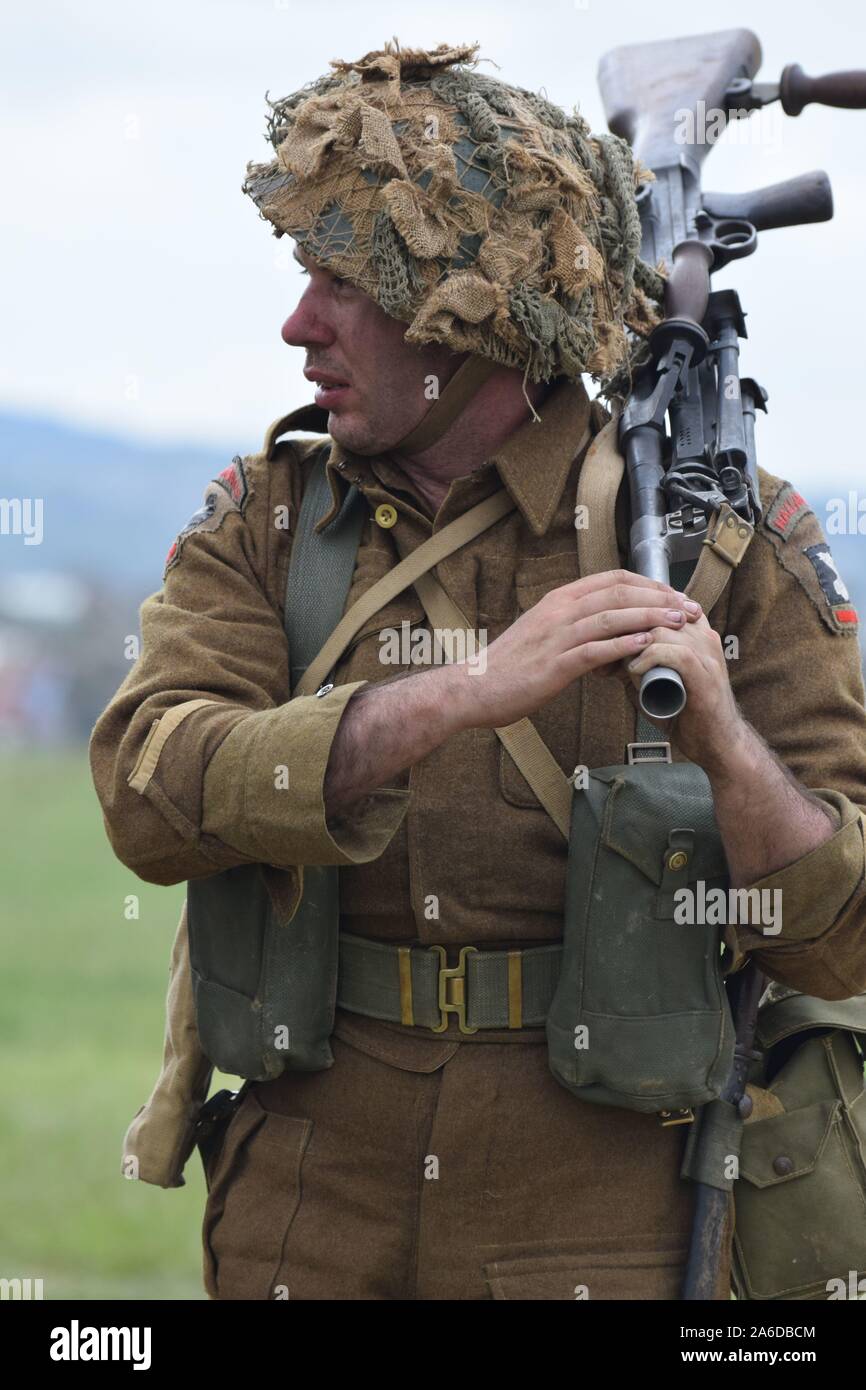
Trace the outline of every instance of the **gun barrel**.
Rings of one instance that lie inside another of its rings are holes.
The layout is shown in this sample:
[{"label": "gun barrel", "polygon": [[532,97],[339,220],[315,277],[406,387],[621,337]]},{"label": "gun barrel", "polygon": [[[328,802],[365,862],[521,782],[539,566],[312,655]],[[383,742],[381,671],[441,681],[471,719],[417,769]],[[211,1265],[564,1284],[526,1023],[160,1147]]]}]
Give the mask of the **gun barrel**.
[{"label": "gun barrel", "polygon": [[638,699],[641,710],[649,717],[662,720],[675,717],[682,711],[687,701],[685,687],[679,674],[673,669],[660,666],[647,671],[642,679],[639,691]]},{"label": "gun barrel", "polygon": [[[662,437],[657,430],[649,426],[639,426],[629,432],[625,445],[633,521],[630,536],[630,563],[635,572],[665,584],[670,583],[670,559],[664,525],[668,505],[660,482],[664,472]],[[670,668],[656,667],[643,674],[638,697],[640,708],[647,717],[662,719],[675,717],[686,705],[686,692],[680,676]]]}]

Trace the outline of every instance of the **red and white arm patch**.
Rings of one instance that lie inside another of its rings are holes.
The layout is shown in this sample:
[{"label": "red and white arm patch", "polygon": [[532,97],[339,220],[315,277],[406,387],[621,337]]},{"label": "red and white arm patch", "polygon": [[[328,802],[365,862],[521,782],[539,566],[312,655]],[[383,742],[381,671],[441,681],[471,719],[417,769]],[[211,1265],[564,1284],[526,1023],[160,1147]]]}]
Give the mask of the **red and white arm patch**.
[{"label": "red and white arm patch", "polygon": [[227,490],[243,515],[249,493],[249,487],[243,463],[240,457],[236,457],[229,466],[218,475],[216,482]]},{"label": "red and white arm patch", "polygon": [[807,515],[814,515],[806,500],[789,484],[785,484],[780,490],[766,514],[765,525],[783,539],[787,541],[800,521]]},{"label": "red and white arm patch", "polygon": [[765,512],[759,529],[770,544],[780,565],[797,580],[812,602],[826,627],[838,636],[855,636],[858,631],[858,613],[840,574],[818,519],[803,497],[790,483],[783,482]]},{"label": "red and white arm patch", "polygon": [[248,477],[242,460],[239,456],[206,487],[202,504],[181,530],[167,553],[164,575],[180,560],[184,544],[189,535],[199,532],[213,532],[219,529],[228,514],[233,513],[243,514],[251,494]]}]

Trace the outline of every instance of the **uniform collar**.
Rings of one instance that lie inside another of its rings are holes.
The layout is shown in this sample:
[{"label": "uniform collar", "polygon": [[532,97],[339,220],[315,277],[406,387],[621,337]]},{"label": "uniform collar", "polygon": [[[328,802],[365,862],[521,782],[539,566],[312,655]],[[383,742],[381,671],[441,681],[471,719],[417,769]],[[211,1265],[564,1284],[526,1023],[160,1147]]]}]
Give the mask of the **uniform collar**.
[{"label": "uniform collar", "polygon": [[590,401],[582,382],[562,381],[555,387],[539,409],[540,420],[528,420],[515,431],[492,459],[505,485],[534,534],[539,537],[545,533],[556,511],[575,458],[590,436]]},{"label": "uniform collar", "polygon": [[[311,402],[280,417],[269,427],[265,437],[262,453],[269,462],[273,459],[277,444],[282,436],[294,430],[309,432],[327,437],[328,412]],[[340,477],[335,470],[338,459],[340,468],[345,467],[346,456],[335,442],[331,440],[326,475],[331,494],[332,504],[325,514],[314,526],[314,531],[321,531],[340,510],[349,483]]]},{"label": "uniform collar", "polygon": [[[533,533],[538,537],[545,533],[556,511],[574,459],[587,441],[590,431],[590,402],[582,382],[560,381],[538,409],[539,419],[525,421],[475,474],[494,467]],[[322,530],[338,513],[350,484],[354,483],[361,487],[380,485],[373,466],[380,460],[349,454],[332,440],[326,471],[333,504],[315,526],[316,531]],[[310,404],[276,421],[266,436],[264,452],[270,459],[280,436],[292,428],[327,433],[327,413]]]}]

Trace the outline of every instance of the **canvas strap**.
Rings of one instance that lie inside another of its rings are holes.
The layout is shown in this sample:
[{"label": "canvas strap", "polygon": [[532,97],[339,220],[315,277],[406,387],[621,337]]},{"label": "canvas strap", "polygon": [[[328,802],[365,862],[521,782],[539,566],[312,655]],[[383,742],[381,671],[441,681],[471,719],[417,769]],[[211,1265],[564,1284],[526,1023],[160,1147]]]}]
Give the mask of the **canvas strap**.
[{"label": "canvas strap", "polygon": [[[517,767],[566,840],[569,836],[571,810],[572,786],[530,720],[525,717],[510,725],[496,728],[495,732]],[[463,632],[472,637],[474,632],[461,609],[447,593],[433,574],[428,572],[415,579],[415,587],[433,630],[438,652],[443,654],[443,646],[436,630],[447,629],[452,632]]]},{"label": "canvas strap", "polygon": [[416,427],[394,447],[398,453],[412,455],[418,454],[431,447],[443,436],[477,391],[497,368],[497,364],[491,360],[480,356],[469,356],[449,381],[437,399]]},{"label": "canvas strap", "polygon": [[368,510],[364,496],[356,486],[350,488],[337,515],[321,534],[316,532],[315,524],[333,505],[325,466],[329,449],[325,449],[317,460],[303,494],[285,593],[285,615],[289,649],[291,691],[296,693],[309,666],[320,649],[323,635],[337,629],[353,575],[362,526]]},{"label": "canvas strap", "polygon": [[[618,446],[618,417],[612,418],[595,436],[584,460],[578,482],[577,505],[585,509],[586,525],[576,532],[580,577],[621,567],[615,522],[616,499],[624,476],[625,460]],[[581,718],[581,747],[596,767],[622,762],[624,746],[632,739],[636,718],[623,685],[590,673],[585,679]],[[700,604],[707,617],[721,596],[735,568],[740,563],[755,531],[726,505],[712,517],[708,534],[685,592]],[[638,739],[651,738],[657,730],[639,714]]]},{"label": "canvas strap", "polygon": [[314,694],[328,676],[355,635],[372,616],[414,582],[418,577],[476,537],[512,510],[516,505],[506,489],[502,488],[437,532],[405,558],[362,595],[343,617],[315,658],[308,666],[295,691],[299,695]]}]

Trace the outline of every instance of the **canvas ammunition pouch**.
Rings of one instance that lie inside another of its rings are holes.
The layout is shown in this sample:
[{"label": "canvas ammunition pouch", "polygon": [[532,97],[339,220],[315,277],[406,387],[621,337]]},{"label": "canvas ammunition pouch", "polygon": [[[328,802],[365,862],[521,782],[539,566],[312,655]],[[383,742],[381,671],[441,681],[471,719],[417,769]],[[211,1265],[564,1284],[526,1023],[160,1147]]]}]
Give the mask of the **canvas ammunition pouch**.
[{"label": "canvas ammunition pouch", "polygon": [[706,775],[694,764],[651,761],[598,769],[588,773],[588,786],[575,794],[572,814],[561,974],[546,1024],[551,1071],[559,1082],[580,1099],[645,1112],[684,1111],[718,1097],[730,1071],[735,1034],[723,980],[719,926],[701,923],[699,888],[727,888],[727,867]]},{"label": "canvas ammunition pouch", "polygon": [[736,1215],[733,1261],[734,1288],[739,1298],[753,1300],[866,1298],[866,1101],[863,1041],[866,1036],[866,995],[839,1001],[817,1000],[774,985],[759,1014],[757,1041],[763,1052],[748,1089],[751,1110],[742,1129],[738,1180],[734,1186]]}]

